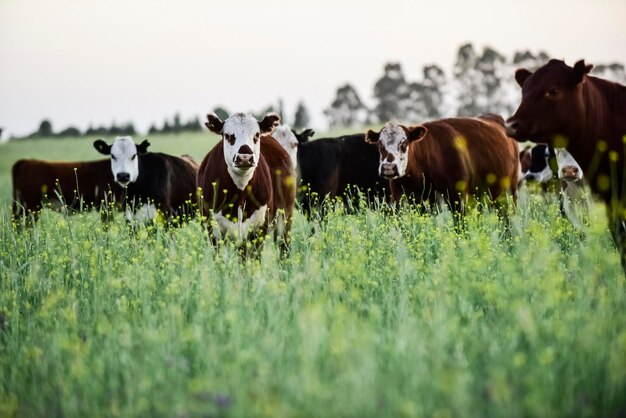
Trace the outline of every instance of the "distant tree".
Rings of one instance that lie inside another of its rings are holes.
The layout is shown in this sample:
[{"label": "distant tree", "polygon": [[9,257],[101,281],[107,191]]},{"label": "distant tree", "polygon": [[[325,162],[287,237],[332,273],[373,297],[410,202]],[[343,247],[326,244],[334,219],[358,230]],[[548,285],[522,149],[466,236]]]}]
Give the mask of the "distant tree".
[{"label": "distant tree", "polygon": [[328,119],[330,127],[348,127],[367,123],[368,119],[368,110],[361,100],[356,90],[352,85],[347,83],[337,89],[335,98],[329,108],[325,109],[324,113]]},{"label": "distant tree", "polygon": [[148,134],[150,135],[159,134],[160,132],[160,130],[153,124],[151,124],[148,130]]},{"label": "distant tree", "polygon": [[615,82],[626,85],[626,73],[624,65],[619,63],[613,63],[611,64],[602,64],[594,65],[591,74],[594,76],[606,79]]},{"label": "distant tree", "polygon": [[296,113],[295,111],[294,121],[293,125],[294,129],[299,130],[308,127],[310,121],[310,117],[307,109],[304,102],[300,101],[297,106]]},{"label": "distant tree", "polygon": [[161,129],[161,133],[168,134],[172,132],[172,128],[167,120],[165,120],[163,124],[163,128]]},{"label": "distant tree", "polygon": [[253,112],[250,113],[258,120],[261,120],[265,115],[269,113],[276,112],[276,110],[274,106],[273,105],[269,105],[264,108],[264,109],[257,113]]},{"label": "distant tree", "polygon": [[508,114],[513,110],[511,104],[507,103],[506,96],[503,86],[503,81],[507,75],[508,69],[505,57],[494,49],[489,47],[485,47],[482,54],[477,61],[477,68],[479,72],[480,86],[480,94],[476,101],[476,114],[491,113],[504,114]]},{"label": "distant tree", "polygon": [[180,133],[182,130],[182,126],[180,118],[180,116],[177,112],[174,116],[173,120],[172,131],[175,133]]},{"label": "distant tree", "polygon": [[457,110],[457,114],[461,116],[475,116],[478,112],[476,101],[481,92],[480,79],[481,78],[477,67],[478,57],[472,44],[468,43],[461,46],[458,51],[456,61],[454,65],[454,74],[456,86],[458,106]]},{"label": "distant tree", "polygon": [[81,132],[78,128],[70,126],[56,134],[56,136],[61,137],[77,137],[81,136]]},{"label": "distant tree", "polygon": [[438,65],[428,65],[423,68],[423,79],[422,83],[425,93],[423,97],[425,112],[426,110],[426,117],[434,119],[442,117],[445,113],[444,104],[444,91],[447,81],[444,71]]},{"label": "distant tree", "polygon": [[29,136],[33,137],[50,137],[54,136],[53,128],[52,127],[52,123],[47,119],[43,119],[45,120],[42,120],[37,131]]},{"label": "distant tree", "polygon": [[202,125],[201,125],[199,117],[195,117],[191,118],[183,127],[184,130],[190,132],[198,132],[202,130]]},{"label": "distant tree", "polygon": [[284,102],[282,98],[279,98],[278,101],[278,109],[277,113],[278,113],[281,119],[281,124],[287,124],[287,119],[284,110]]},{"label": "distant tree", "polygon": [[219,119],[223,121],[229,117],[230,115],[230,113],[224,108],[220,106],[217,106],[213,111],[218,117]]},{"label": "distant tree", "polygon": [[379,122],[385,122],[394,119],[398,119],[402,120],[406,118],[406,109],[402,107],[402,102],[406,100],[410,95],[410,85],[406,82],[400,63],[387,63],[384,68],[384,75],[375,83],[374,90],[374,98],[377,102],[373,111]]}]

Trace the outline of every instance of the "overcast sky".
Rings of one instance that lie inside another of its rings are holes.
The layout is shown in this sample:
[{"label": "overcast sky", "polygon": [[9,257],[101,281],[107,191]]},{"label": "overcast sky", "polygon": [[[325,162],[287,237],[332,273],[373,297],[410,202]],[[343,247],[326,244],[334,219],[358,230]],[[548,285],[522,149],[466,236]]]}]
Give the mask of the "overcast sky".
[{"label": "overcast sky", "polygon": [[283,97],[288,118],[292,119],[297,101],[304,100],[312,115],[314,128],[326,127],[322,109],[330,103],[339,84],[351,81],[366,101],[371,102],[372,87],[386,61],[400,61],[408,78],[417,79],[424,64],[437,63],[449,71],[460,43],[471,42],[479,49],[488,44],[507,56],[520,49],[543,50],[570,63],[582,57],[589,62],[626,62],[626,0],[383,0],[319,0],[307,2],[292,0],[181,0],[173,1],[139,0],[0,0],[0,126],[11,134],[23,135],[34,130],[43,117],[50,118],[56,131],[71,124],[83,127],[132,120],[141,131],[179,111],[183,119],[204,114],[221,104],[232,112],[259,110]]}]

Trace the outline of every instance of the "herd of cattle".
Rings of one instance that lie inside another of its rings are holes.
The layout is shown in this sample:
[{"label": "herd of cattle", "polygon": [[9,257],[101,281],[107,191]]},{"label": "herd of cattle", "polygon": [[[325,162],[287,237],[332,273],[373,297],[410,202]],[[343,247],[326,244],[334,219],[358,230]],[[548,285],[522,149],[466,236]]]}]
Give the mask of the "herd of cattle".
[{"label": "herd of cattle", "polygon": [[[208,129],[222,137],[199,165],[190,157],[148,152],[149,141],[136,145],[130,137],[117,137],[111,145],[101,140],[94,142],[95,149],[111,159],[86,162],[54,162],[38,160],[19,160],[13,167],[13,211],[15,216],[38,212],[45,201],[74,208],[98,208],[115,202],[129,215],[155,216],[159,210],[168,220],[184,212],[195,213],[194,206],[211,219],[210,226],[214,238],[231,237],[242,240],[254,234],[265,234],[270,224],[276,224],[277,234],[287,237],[299,184],[308,187],[299,198],[302,210],[306,215],[326,198],[345,197],[352,186],[370,198],[378,196],[394,203],[406,195],[416,202],[447,202],[453,210],[461,209],[469,196],[488,196],[494,200],[508,193],[514,196],[523,180],[549,181],[556,178],[569,185],[579,183],[584,173],[591,190],[608,203],[611,225],[619,245],[624,234],[623,217],[624,147],[626,143],[626,87],[588,75],[591,67],[582,60],[570,67],[562,61],[552,60],[533,73],[522,68],[514,75],[522,90],[522,101],[514,115],[506,121],[495,114],[440,119],[409,127],[390,121],[381,130],[310,141],[315,132],[309,129],[297,134],[287,126],[280,126],[279,115],[269,114],[259,121],[249,115],[237,112],[224,121],[210,113],[205,124]],[[530,140],[537,145],[525,147],[520,144]]]}]

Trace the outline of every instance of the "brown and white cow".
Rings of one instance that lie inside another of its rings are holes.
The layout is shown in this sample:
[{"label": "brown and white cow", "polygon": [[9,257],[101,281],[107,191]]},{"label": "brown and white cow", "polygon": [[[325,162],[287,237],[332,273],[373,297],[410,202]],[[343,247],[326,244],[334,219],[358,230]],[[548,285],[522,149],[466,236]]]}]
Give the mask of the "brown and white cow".
[{"label": "brown and white cow", "polygon": [[519,167],[518,147],[516,143],[506,135],[501,120],[497,120],[490,115],[483,118],[452,118],[433,121],[410,127],[388,122],[380,132],[368,131],[366,135],[366,141],[378,145],[380,155],[379,174],[383,177],[389,179],[392,198],[397,202],[403,195],[407,195],[419,202],[426,201],[433,203],[438,195],[442,195],[450,204],[453,209],[461,208],[469,195],[489,194],[494,200],[508,191],[516,192]]},{"label": "brown and white cow", "polygon": [[259,122],[249,114],[235,113],[223,122],[214,114],[208,114],[206,125],[210,131],[219,134],[222,138],[206,156],[201,164],[197,179],[198,186],[201,190],[201,209],[212,217],[213,234],[216,239],[227,237],[240,241],[245,240],[252,235],[264,235],[271,223],[284,221],[284,225],[278,225],[284,242],[287,242],[296,191],[296,180],[291,158],[276,140],[269,135],[279,123],[280,117],[275,114],[268,114]]},{"label": "brown and white cow", "polygon": [[100,208],[105,203],[119,200],[122,194],[122,188],[115,182],[110,169],[110,160],[105,160],[74,162],[61,162],[30,159],[24,159],[16,161],[12,168],[13,194],[13,213],[16,218],[31,213],[36,217],[38,212],[47,202],[55,209],[59,209],[64,205],[72,211]]},{"label": "brown and white cow", "polygon": [[593,66],[585,64],[584,60],[577,61],[573,68],[558,60],[551,60],[533,73],[525,69],[516,70],[515,79],[522,89],[522,100],[515,114],[507,120],[507,132],[519,141],[547,142],[554,147],[566,147],[583,169],[592,191],[609,204],[609,217],[613,234],[622,250],[622,264],[626,266],[623,244],[625,234],[623,221],[626,217],[624,189],[624,141],[626,137],[626,86],[588,75]]}]

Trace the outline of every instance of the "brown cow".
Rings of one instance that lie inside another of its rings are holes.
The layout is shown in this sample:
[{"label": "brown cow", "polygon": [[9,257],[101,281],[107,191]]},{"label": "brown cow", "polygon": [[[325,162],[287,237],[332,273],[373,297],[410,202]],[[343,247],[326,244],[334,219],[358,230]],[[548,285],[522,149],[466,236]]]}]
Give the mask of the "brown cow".
[{"label": "brown cow", "polygon": [[105,160],[78,162],[56,162],[31,159],[17,161],[12,167],[13,191],[13,215],[17,217],[30,213],[36,214],[43,206],[43,202],[49,202],[53,208],[59,208],[65,204],[72,210],[99,208],[103,202],[111,202],[121,197],[122,189],[114,181],[110,168],[110,160]]},{"label": "brown cow", "polygon": [[197,179],[198,186],[201,190],[201,209],[212,217],[214,238],[229,237],[238,240],[245,240],[251,235],[264,235],[267,231],[269,224],[275,220],[286,223],[279,226],[282,243],[287,243],[296,191],[295,173],[290,157],[277,141],[269,135],[279,123],[280,117],[275,114],[268,114],[259,122],[250,115],[237,113],[222,122],[215,114],[208,114],[206,125],[209,130],[222,136],[222,140],[208,153],[201,164]]},{"label": "brown cow", "polygon": [[571,67],[558,60],[551,60],[533,73],[525,69],[518,69],[514,77],[522,89],[522,101],[516,112],[507,122],[507,132],[519,141],[530,140],[537,142],[546,142],[555,147],[565,146],[582,167],[593,191],[609,204],[609,214],[611,229],[618,244],[621,248],[624,234],[624,195],[623,191],[624,173],[624,139],[626,135],[626,86],[588,75],[592,67],[581,60]]},{"label": "brown cow", "polygon": [[461,209],[469,194],[479,195],[488,193],[494,200],[510,189],[515,195],[519,170],[518,144],[506,136],[501,119],[489,115],[484,118],[452,118],[433,121],[416,126],[407,127],[390,122],[378,133],[369,130],[366,135],[366,142],[378,144],[380,155],[379,175],[390,180],[390,187],[393,200],[397,202],[404,193],[419,201],[428,201],[433,204],[438,195],[443,195],[454,209]]}]

